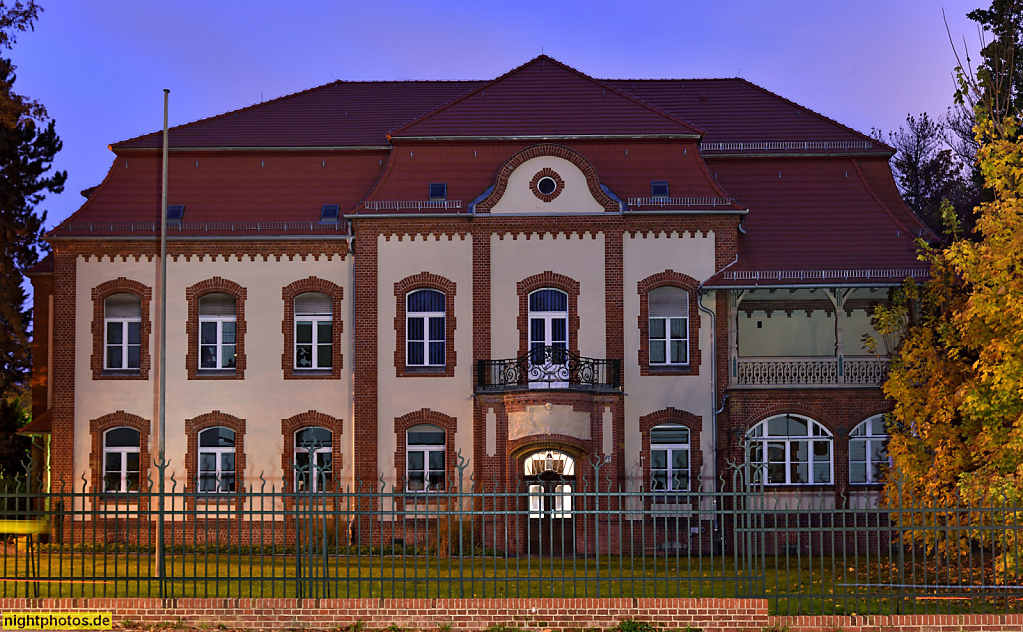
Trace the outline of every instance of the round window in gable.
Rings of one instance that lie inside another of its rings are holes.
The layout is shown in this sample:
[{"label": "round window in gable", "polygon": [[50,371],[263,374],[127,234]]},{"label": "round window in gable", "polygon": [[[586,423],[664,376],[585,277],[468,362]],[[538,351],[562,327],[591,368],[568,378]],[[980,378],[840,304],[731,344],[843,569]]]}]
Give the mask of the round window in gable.
[{"label": "round window in gable", "polygon": [[548,168],[543,168],[534,175],[530,183],[530,188],[532,192],[537,198],[546,203],[555,199],[561,192],[564,186],[564,182],[560,175],[552,169]]}]

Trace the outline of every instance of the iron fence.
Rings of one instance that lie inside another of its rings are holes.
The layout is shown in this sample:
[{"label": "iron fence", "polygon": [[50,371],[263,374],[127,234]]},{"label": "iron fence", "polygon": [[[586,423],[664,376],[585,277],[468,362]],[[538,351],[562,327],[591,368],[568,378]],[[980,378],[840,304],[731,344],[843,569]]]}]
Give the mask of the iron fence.
[{"label": "iron fence", "polygon": [[[34,491],[29,479],[8,480],[0,493],[3,538],[3,597],[488,597],[717,597],[766,598],[775,614],[963,613],[1016,611],[1023,593],[1018,535],[1023,508],[1008,505],[936,507],[907,497],[886,502],[878,488],[844,495],[817,488],[809,492],[743,483],[752,466],[735,467],[710,490],[699,480],[687,489],[653,490],[611,477],[612,468],[597,459],[570,478],[550,472],[529,479],[484,483],[469,476],[461,459],[444,491],[411,492],[401,483],[330,484],[326,474],[314,494],[295,490],[287,481],[239,480],[236,493],[215,494],[187,491],[170,476],[162,503],[155,483],[125,494],[99,494],[83,479],[75,485],[56,483],[52,492]],[[162,554],[155,525],[165,524]]]}]

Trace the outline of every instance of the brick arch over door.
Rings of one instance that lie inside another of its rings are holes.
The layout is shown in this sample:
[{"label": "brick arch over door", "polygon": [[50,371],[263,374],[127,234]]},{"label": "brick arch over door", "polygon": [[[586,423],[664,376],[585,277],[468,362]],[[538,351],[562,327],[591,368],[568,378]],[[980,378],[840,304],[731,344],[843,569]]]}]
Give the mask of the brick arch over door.
[{"label": "brick arch over door", "polygon": [[[102,491],[103,468],[103,447],[104,433],[111,429],[119,427],[128,427],[138,431],[140,436],[139,453],[139,467],[140,479],[139,486],[142,491],[148,489],[150,464],[149,437],[151,430],[151,421],[119,409],[118,411],[90,420],[91,450],[89,463],[91,472],[90,480],[92,489],[97,492]],[[124,494],[118,494],[117,500],[122,501],[131,496]],[[149,504],[147,499],[143,504]]]},{"label": "brick arch over door", "polygon": [[[312,276],[296,281],[282,288],[282,298],[284,302],[284,317],[282,325],[282,331],[284,338],[284,350],[282,356],[282,368],[285,379],[340,379],[343,366],[343,356],[341,352],[343,328],[343,288],[330,281]],[[298,296],[308,292],[322,293],[330,297],[332,305],[332,366],[329,374],[304,375],[295,369],[295,300]]]},{"label": "brick arch over door", "polygon": [[408,429],[420,424],[429,424],[442,428],[445,432],[445,456],[446,486],[457,483],[454,473],[455,456],[454,451],[454,436],[457,429],[457,418],[426,408],[405,414],[394,419],[394,429],[396,437],[396,449],[394,459],[394,463],[397,474],[396,481],[404,481],[406,476],[406,465],[407,433]]},{"label": "brick arch over door", "polygon": [[293,482],[293,473],[295,441],[295,433],[303,428],[318,427],[325,428],[331,432],[332,466],[335,477],[343,467],[341,437],[343,426],[342,420],[314,410],[310,410],[280,421],[284,448],[282,452],[282,471],[290,489]]},{"label": "brick arch over door", "polygon": [[696,490],[701,482],[699,477],[702,471],[703,461],[703,455],[701,445],[701,437],[703,422],[702,417],[691,412],[671,407],[670,407],[639,417],[639,427],[641,435],[641,455],[643,466],[643,481],[644,489],[649,489],[650,481],[650,432],[652,428],[664,424],[679,424],[687,427],[689,431],[690,471],[690,490]]},{"label": "brick arch over door", "polygon": [[[150,318],[150,305],[152,298],[152,289],[141,282],[123,277],[119,277],[100,284],[92,289],[91,295],[94,309],[92,325],[93,349],[91,360],[93,380],[109,379],[148,380],[151,363],[149,340],[152,328]],[[112,295],[125,292],[140,298],[140,367],[137,372],[119,371],[114,374],[104,374],[105,300]]]},{"label": "brick arch over door", "polygon": [[[244,477],[246,465],[246,456],[244,443],[246,426],[246,420],[215,410],[185,421],[185,429],[187,441],[185,460],[186,475],[185,490],[189,493],[194,493],[197,487],[198,465],[198,434],[205,429],[221,426],[232,430],[235,434],[235,469],[236,493],[221,496],[236,496],[240,508],[240,497],[244,490]],[[210,494],[210,498],[217,498],[217,494]]]},{"label": "brick arch over door", "polygon": [[[653,375],[676,376],[698,375],[702,358],[699,344],[700,322],[698,289],[700,284],[695,278],[669,269],[645,278],[637,283],[639,306],[638,327],[640,332],[638,358],[641,376]],[[676,287],[688,292],[689,313],[687,314],[689,326],[688,338],[689,352],[689,363],[685,366],[651,368],[650,363],[649,338],[649,292],[660,287]]]},{"label": "brick arch over door", "polygon": [[[186,329],[188,347],[186,354],[186,369],[188,379],[243,379],[246,366],[245,343],[246,324],[245,317],[245,302],[247,294],[246,288],[232,281],[217,276],[200,282],[187,288],[185,292],[188,309]],[[218,371],[216,375],[201,375],[198,370],[199,344],[199,300],[204,296],[213,293],[224,293],[235,297],[235,348],[236,358],[234,371]]]},{"label": "brick arch over door", "polygon": [[[396,301],[396,314],[394,322],[394,328],[396,336],[396,346],[394,360],[397,377],[453,377],[457,359],[454,342],[456,323],[454,308],[457,287],[456,283],[442,276],[425,271],[406,277],[394,284],[394,293]],[[407,307],[406,298],[408,293],[419,289],[432,289],[442,292],[445,296],[445,365],[437,370],[410,370],[406,365],[406,349]]]},{"label": "brick arch over door", "polygon": [[551,288],[563,291],[568,295],[568,329],[569,349],[573,354],[579,355],[578,331],[580,324],[578,309],[578,302],[580,290],[580,283],[570,277],[550,271],[546,271],[526,278],[517,283],[517,292],[519,300],[518,328],[519,334],[519,358],[528,352],[529,328],[529,294],[535,291],[546,288]]},{"label": "brick arch over door", "polygon": [[530,159],[547,156],[561,158],[570,162],[581,170],[586,179],[588,189],[593,198],[608,212],[621,212],[620,204],[604,192],[597,177],[596,171],[586,158],[574,150],[562,145],[546,143],[531,146],[519,152],[510,158],[501,168],[498,173],[493,190],[485,199],[476,204],[475,211],[479,213],[488,213],[500,201],[507,189],[508,180],[514,170]]}]

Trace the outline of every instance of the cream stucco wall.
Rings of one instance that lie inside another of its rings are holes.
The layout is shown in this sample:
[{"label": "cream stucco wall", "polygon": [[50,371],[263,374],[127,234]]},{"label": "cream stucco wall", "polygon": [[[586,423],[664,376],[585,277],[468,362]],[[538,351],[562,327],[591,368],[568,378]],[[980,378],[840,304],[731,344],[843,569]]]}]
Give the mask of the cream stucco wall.
[{"label": "cream stucco wall", "polygon": [[[467,235],[463,237],[431,236],[378,238],[378,380],[380,396],[378,402],[378,465],[388,484],[394,483],[396,474],[395,463],[396,437],[394,427],[394,418],[425,408],[456,418],[458,425],[454,443],[456,454],[460,449],[464,459],[471,460],[473,453],[473,353],[472,342],[473,292],[472,237]],[[394,324],[396,313],[395,284],[405,278],[425,271],[443,277],[455,283],[454,311],[456,326],[454,343],[457,360],[453,377],[397,377],[395,366],[396,335]]]},{"label": "cream stucco wall", "polygon": [[[542,156],[525,161],[511,173],[506,190],[500,201],[491,209],[490,214],[531,213],[559,214],[566,213],[604,213],[604,208],[595,201],[590,192],[584,175],[575,165],[564,159],[551,156]],[[560,194],[550,202],[544,202],[533,193],[529,185],[535,174],[545,167],[552,169],[565,181]]]},{"label": "cream stucco wall", "polygon": [[[246,420],[245,449],[247,461],[245,481],[256,481],[262,472],[270,482],[280,485],[283,444],[281,420],[312,409],[343,420],[342,444],[345,448],[342,470],[335,475],[342,481],[351,470],[352,384],[350,376],[353,360],[351,340],[352,258],[321,256],[318,261],[313,258],[288,260],[210,257],[172,260],[168,263],[166,453],[177,482],[184,481],[185,420],[215,410]],[[90,420],[120,410],[151,420],[150,447],[156,457],[159,288],[156,283],[159,261],[81,258],[77,261],[76,324],[75,477],[89,476]],[[341,380],[284,380],[281,359],[284,348],[282,287],[313,275],[344,287]],[[187,345],[185,288],[216,275],[239,284],[247,289],[245,350],[247,361],[244,380],[187,380],[185,361]],[[150,316],[153,326],[149,344],[153,368],[148,381],[93,380],[90,361],[92,350],[92,287],[121,276],[139,281],[153,288]]]},{"label": "cream stucco wall", "polygon": [[[641,448],[640,417],[670,407],[690,412],[702,418],[702,432],[699,437],[699,444],[704,456],[704,481],[710,482],[714,444],[712,425],[713,403],[710,368],[713,338],[710,317],[701,311],[697,323],[690,323],[690,336],[698,330],[702,361],[699,374],[690,376],[641,376],[637,352],[640,346],[638,323],[640,304],[638,283],[649,276],[669,270],[685,274],[702,283],[714,273],[714,252],[715,240],[713,232],[701,233],[673,233],[625,234],[623,242],[624,316],[624,355],[623,364],[627,396],[625,400],[625,446],[626,472],[633,484],[638,485],[642,479]],[[712,295],[704,299],[704,305],[715,311]]]}]

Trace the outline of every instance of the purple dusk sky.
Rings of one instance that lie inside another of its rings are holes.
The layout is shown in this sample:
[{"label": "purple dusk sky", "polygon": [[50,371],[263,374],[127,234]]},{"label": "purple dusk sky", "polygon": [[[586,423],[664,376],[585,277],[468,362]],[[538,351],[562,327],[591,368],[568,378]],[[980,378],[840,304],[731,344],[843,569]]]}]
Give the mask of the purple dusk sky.
[{"label": "purple dusk sky", "polygon": [[188,122],[339,80],[491,79],[543,52],[597,78],[695,78],[740,76],[858,130],[898,128],[908,112],[942,115],[951,103],[954,58],[942,18],[943,8],[954,38],[977,58],[978,31],[964,14],[989,3],[985,0],[724,0],[640,2],[565,1],[473,2],[326,2],[94,0],[41,0],[45,9],[34,32],[21,35],[12,54],[18,69],[17,91],[45,103],[65,144],[55,166],[70,172],[65,194],[49,197],[40,207],[49,211],[48,227],[64,219],[82,204],[81,190],[100,183],[113,160],[107,144],[161,129],[163,88],[171,89],[170,125]]}]

